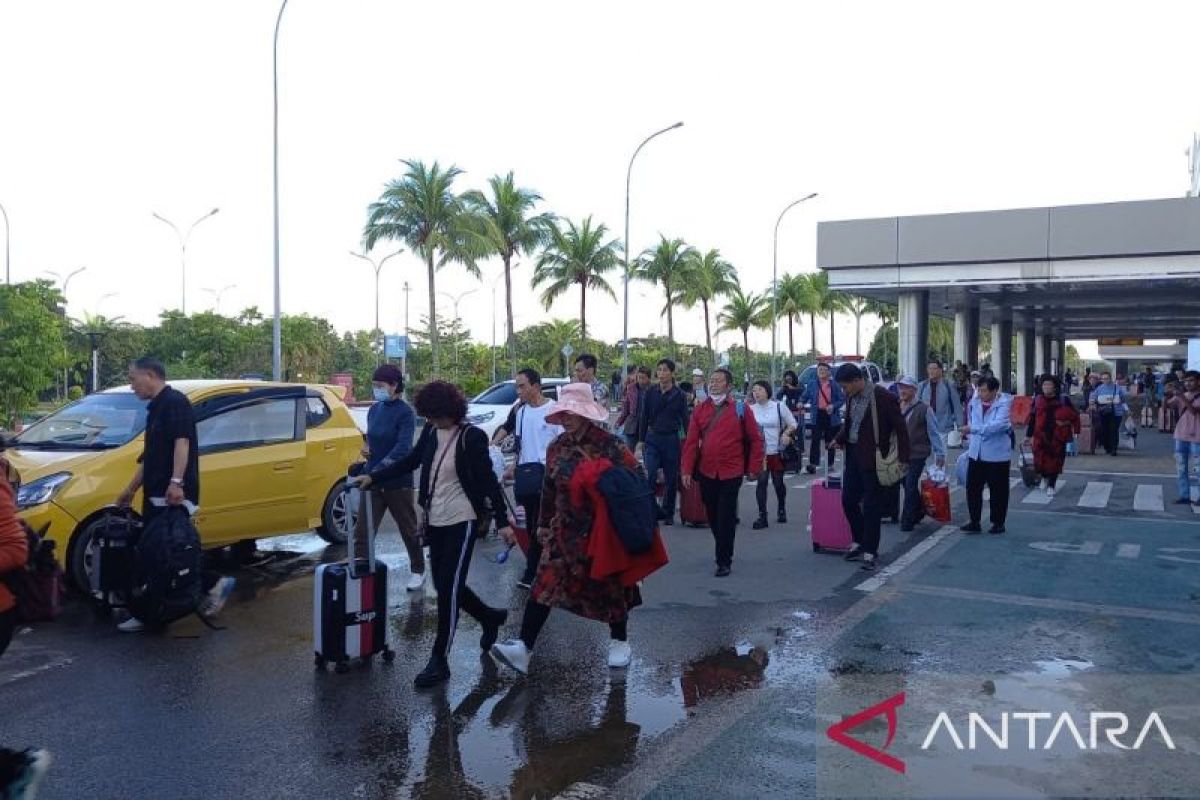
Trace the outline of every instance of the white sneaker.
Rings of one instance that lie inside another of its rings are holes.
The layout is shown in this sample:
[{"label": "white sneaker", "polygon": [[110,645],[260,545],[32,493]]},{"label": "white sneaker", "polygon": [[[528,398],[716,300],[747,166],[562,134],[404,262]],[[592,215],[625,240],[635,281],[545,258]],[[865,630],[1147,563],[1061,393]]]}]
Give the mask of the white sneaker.
[{"label": "white sneaker", "polygon": [[237,580],[231,576],[224,576],[217,581],[202,602],[199,611],[201,616],[208,618],[217,616],[223,608],[232,592]]},{"label": "white sneaker", "polygon": [[1046,487],[1046,494],[1049,499],[1053,499],[1056,495],[1056,491],[1054,487]]},{"label": "white sneaker", "polygon": [[406,591],[413,592],[421,590],[425,585],[425,573],[413,573],[410,577],[406,585]]},{"label": "white sneaker", "polygon": [[630,664],[632,656],[631,646],[626,641],[610,640],[608,652],[608,666],[611,668],[625,668]]},{"label": "white sneaker", "polygon": [[490,651],[493,658],[500,664],[508,667],[522,674],[528,674],[530,653],[524,642],[519,639],[511,639],[504,642],[493,645]]},{"label": "white sneaker", "polygon": [[117,629],[122,632],[142,632],[145,628],[145,624],[136,618],[130,617],[129,619],[117,626]]},{"label": "white sneaker", "polygon": [[1043,478],[1040,483],[1040,489],[1044,492],[1048,491],[1049,487],[1047,480]]}]

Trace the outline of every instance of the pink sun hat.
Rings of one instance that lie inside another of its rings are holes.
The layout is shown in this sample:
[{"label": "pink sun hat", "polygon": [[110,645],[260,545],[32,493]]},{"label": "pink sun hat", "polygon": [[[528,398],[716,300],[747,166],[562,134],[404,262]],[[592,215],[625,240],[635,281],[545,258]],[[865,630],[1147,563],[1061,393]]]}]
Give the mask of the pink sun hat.
[{"label": "pink sun hat", "polygon": [[585,383],[572,383],[561,387],[558,391],[558,397],[555,408],[546,418],[547,422],[553,424],[561,424],[563,414],[574,414],[594,422],[603,422],[607,420],[609,415],[608,410],[594,399],[592,385]]}]

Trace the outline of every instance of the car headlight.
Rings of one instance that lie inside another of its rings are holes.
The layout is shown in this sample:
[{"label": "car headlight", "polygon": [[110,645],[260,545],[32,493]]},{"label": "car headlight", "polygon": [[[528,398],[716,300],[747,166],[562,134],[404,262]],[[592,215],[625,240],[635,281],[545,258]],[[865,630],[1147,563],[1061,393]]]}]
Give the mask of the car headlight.
[{"label": "car headlight", "polygon": [[24,509],[43,504],[49,502],[61,487],[72,478],[72,474],[68,472],[59,472],[20,486],[17,495],[17,509]]},{"label": "car headlight", "polygon": [[467,421],[473,425],[477,425],[492,420],[496,414],[493,410],[488,412],[472,415],[467,417]]}]

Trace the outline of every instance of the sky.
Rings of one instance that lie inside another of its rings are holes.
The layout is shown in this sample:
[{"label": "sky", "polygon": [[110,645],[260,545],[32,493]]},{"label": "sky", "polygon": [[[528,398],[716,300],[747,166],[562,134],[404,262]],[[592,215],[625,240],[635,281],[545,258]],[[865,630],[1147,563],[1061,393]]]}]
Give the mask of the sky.
[{"label": "sky", "polygon": [[[1186,150],[1200,121],[1194,76],[1194,32],[1200,28],[1200,3],[939,3],[491,2],[400,3],[393,0],[290,0],[279,44],[282,311],[326,316],[338,329],[370,329],[374,315],[373,273],[349,252],[360,248],[367,207],[412,158],[465,169],[457,189],[485,188],[488,176],[509,172],[545,198],[544,209],[577,220],[590,214],[623,238],[625,174],[634,147],[651,132],[681,120],[685,127],[659,137],[638,155],[632,181],[631,248],[636,254],[664,235],[725,254],[747,290],[763,291],[772,279],[772,231],[781,208],[811,191],[820,196],[788,212],[779,230],[779,272],[814,270],[816,222],[822,220],[1184,196],[1188,187]],[[9,212],[14,282],[87,267],[68,286],[70,310],[152,324],[162,309],[181,306],[179,243],[155,212],[185,228],[215,207],[219,213],[196,226],[187,249],[187,309],[212,309],[220,289],[222,312],[272,307],[272,37],[277,0],[0,0],[0,204]],[[482,282],[451,265],[438,274],[437,289],[454,297],[476,340],[503,339],[503,286],[495,260],[482,264]],[[424,265],[406,252],[388,262],[381,277],[382,327],[393,333],[418,324],[428,305]],[[514,275],[516,327],[578,314],[578,291],[544,311],[528,284],[533,264],[524,258]],[[660,288],[637,282],[631,286],[630,335],[665,333]],[[621,307],[611,299],[589,296],[589,330],[610,342],[621,337]],[[703,342],[699,310],[675,314],[678,339]],[[838,323],[839,352],[852,350],[855,322],[848,316]],[[878,324],[864,319],[861,349],[865,351]],[[818,346],[828,350],[828,323],[818,322]],[[766,331],[752,333],[752,347],[768,347]],[[807,321],[796,329],[799,344],[810,339]],[[439,309],[451,313],[454,302],[441,295]]]}]

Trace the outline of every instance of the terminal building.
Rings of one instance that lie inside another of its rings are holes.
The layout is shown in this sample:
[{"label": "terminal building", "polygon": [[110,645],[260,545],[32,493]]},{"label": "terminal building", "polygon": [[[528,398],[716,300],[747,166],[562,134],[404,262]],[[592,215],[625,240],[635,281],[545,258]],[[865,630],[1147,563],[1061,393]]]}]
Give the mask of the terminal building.
[{"label": "terminal building", "polygon": [[[991,367],[1006,391],[1033,393],[1033,376],[1050,371],[1061,373],[1068,340],[1107,340],[1102,358],[1129,359],[1135,369],[1146,360],[1187,360],[1190,368],[1200,368],[1200,197],[823,222],[818,223],[817,266],[829,273],[830,287],[899,305],[899,372],[923,376],[931,314],[955,320],[955,359],[978,366],[980,329],[991,328]],[[1166,340],[1177,344],[1149,352],[1138,349],[1145,340]]]}]

